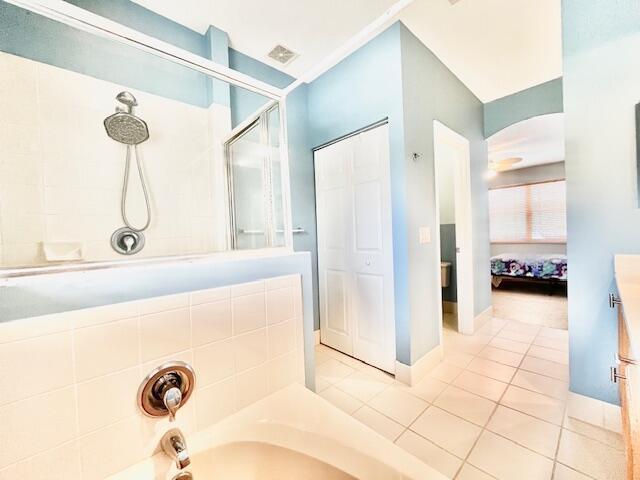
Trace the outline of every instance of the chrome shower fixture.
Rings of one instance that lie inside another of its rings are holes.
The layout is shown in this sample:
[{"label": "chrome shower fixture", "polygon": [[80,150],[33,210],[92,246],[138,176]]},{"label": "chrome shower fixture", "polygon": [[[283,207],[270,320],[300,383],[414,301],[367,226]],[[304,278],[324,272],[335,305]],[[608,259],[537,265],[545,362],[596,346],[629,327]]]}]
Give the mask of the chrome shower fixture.
[{"label": "chrome shower fixture", "polygon": [[[123,91],[116,96],[116,100],[125,107],[117,106],[115,113],[107,117],[104,121],[104,125],[107,135],[114,140],[126,146],[126,159],[121,201],[121,214],[125,227],[119,229],[112,235],[112,246],[119,254],[130,255],[139,252],[145,244],[143,232],[151,225],[151,208],[142,163],[138,149],[138,145],[149,139],[149,131],[146,122],[134,114],[134,108],[139,105],[134,95],[129,92]],[[140,228],[134,227],[128,220],[126,208],[132,150],[135,155],[137,169],[144,195],[147,217],[145,224]]]},{"label": "chrome shower fixture", "polygon": [[146,122],[134,114],[134,109],[138,104],[136,99],[130,92],[121,92],[116,96],[116,100],[126,106],[126,110],[121,107],[116,107],[116,112],[105,119],[104,124],[107,133],[109,137],[117,141],[126,145],[137,145],[145,141],[149,138],[149,131]]}]

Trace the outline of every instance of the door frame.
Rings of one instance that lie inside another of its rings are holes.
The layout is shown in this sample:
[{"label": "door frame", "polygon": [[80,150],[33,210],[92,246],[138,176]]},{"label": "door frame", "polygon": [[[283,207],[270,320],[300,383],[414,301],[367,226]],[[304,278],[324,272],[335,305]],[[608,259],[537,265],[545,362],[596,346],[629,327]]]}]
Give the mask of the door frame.
[{"label": "door frame", "polygon": [[[456,236],[456,271],[458,331],[464,334],[473,334],[475,326],[474,301],[473,244],[472,231],[471,186],[471,172],[470,145],[469,140],[435,119],[433,125],[434,153],[434,183],[436,215],[436,240],[438,259],[441,259],[439,198],[438,177],[438,159],[439,145],[445,143],[462,149],[464,153],[459,159],[454,169],[454,192]],[[437,274],[437,284],[439,288],[438,303],[440,336],[442,337],[443,314],[441,293],[442,289],[441,275]]]}]

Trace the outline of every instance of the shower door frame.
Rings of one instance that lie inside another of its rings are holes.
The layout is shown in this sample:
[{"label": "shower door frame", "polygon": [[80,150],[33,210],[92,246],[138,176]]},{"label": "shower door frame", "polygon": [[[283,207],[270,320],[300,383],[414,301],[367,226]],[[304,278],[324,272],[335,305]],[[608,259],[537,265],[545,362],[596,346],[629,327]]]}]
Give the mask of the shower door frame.
[{"label": "shower door frame", "polygon": [[[4,0],[5,2],[80,30],[129,46],[194,70],[237,87],[259,94],[270,99],[279,106],[280,133],[279,131],[281,171],[283,188],[282,194],[284,226],[284,248],[293,252],[293,240],[291,219],[289,161],[287,131],[286,97],[290,91],[276,87],[223,65],[141,32],[61,0]],[[7,278],[59,272],[100,269],[126,265],[131,263],[142,264],[208,257],[217,251],[204,254],[182,255],[170,255],[152,258],[109,261],[84,262],[76,264],[54,265],[0,269],[0,278]]]},{"label": "shower door frame", "polygon": [[[269,153],[263,160],[262,182],[264,203],[264,232],[254,232],[264,234],[266,246],[262,248],[277,248],[282,247],[274,244],[278,232],[274,213],[273,164],[272,149],[269,143],[270,138],[269,129],[269,114],[277,109],[280,117],[281,113],[281,106],[279,102],[272,101],[267,103],[261,110],[253,114],[235,128],[224,144],[227,182],[229,224],[228,241],[231,250],[237,250],[238,240],[238,234],[236,220],[235,197],[231,146],[251,129],[257,126],[260,130],[260,143],[269,145]],[[284,233],[286,247],[287,220],[284,208],[284,194],[288,184],[284,178],[284,171],[281,167],[281,176],[280,180],[282,193]],[[278,152],[282,163],[281,151],[283,146],[281,137],[279,139]],[[279,129],[282,125],[280,120]]]}]

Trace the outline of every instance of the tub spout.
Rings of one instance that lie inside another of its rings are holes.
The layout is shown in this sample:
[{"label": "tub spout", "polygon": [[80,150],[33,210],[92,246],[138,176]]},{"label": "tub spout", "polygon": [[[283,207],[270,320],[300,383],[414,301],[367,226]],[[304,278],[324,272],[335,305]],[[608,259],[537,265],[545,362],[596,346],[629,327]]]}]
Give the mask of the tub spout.
[{"label": "tub spout", "polygon": [[191,462],[187,449],[186,443],[183,433],[178,429],[171,429],[162,437],[161,446],[164,453],[174,460],[178,469],[182,469],[188,466]]}]

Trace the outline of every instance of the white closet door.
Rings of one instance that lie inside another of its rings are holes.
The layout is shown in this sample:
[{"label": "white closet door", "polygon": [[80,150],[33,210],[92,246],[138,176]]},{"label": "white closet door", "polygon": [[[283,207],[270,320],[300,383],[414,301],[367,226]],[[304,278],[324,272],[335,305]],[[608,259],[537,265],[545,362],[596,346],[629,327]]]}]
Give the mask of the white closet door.
[{"label": "white closet door", "polygon": [[351,197],[349,177],[353,154],[350,138],[315,152],[317,218],[318,230],[319,282],[321,329],[321,342],[350,355],[353,353],[352,336],[352,328],[350,318],[350,297],[349,292],[351,288],[349,248],[351,241]]},{"label": "white closet door", "polygon": [[383,125],[317,151],[315,156],[318,218],[321,333],[322,342],[391,373],[395,371],[395,336],[390,178],[388,126]]}]

